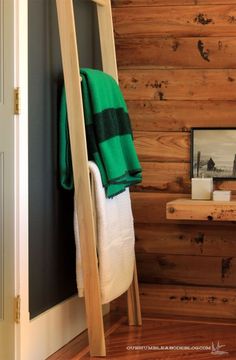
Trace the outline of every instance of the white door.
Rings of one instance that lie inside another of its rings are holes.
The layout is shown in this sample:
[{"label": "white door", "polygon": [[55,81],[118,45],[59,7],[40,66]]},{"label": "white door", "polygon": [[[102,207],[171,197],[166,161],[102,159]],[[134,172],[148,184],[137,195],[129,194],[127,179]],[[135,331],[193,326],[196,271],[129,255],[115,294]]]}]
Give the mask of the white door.
[{"label": "white door", "polygon": [[14,320],[14,298],[15,294],[14,273],[14,245],[15,241],[14,238],[14,113],[13,98],[14,80],[14,0],[0,0],[0,359],[9,360],[14,360],[14,355],[15,347],[14,343],[15,339],[14,333],[15,329]]},{"label": "white door", "polygon": [[[84,299],[80,299],[75,296],[57,305],[31,320],[29,312],[29,291],[28,240],[28,94],[28,58],[27,54],[28,44],[28,30],[27,26],[28,22],[28,0],[15,0],[15,43],[16,47],[15,82],[15,86],[20,86],[21,98],[21,111],[17,122],[15,131],[16,145],[15,149],[16,159],[16,178],[15,182],[16,192],[16,241],[18,245],[17,251],[16,262],[19,272],[17,272],[17,291],[20,295],[21,301],[20,320],[20,324],[16,326],[17,332],[17,360],[44,360],[80,333],[86,328],[86,321]],[[104,305],[104,313],[108,312],[109,307]],[[9,360],[5,357],[0,357],[0,359]]]},{"label": "white door", "polygon": [[[27,42],[28,33],[27,25],[28,21],[27,14],[28,0],[0,0],[0,360],[43,360],[77,335],[86,328],[84,304],[83,299],[79,300],[76,296],[54,307],[31,321],[29,312],[28,253],[28,98],[27,94],[28,82],[28,73]],[[19,116],[14,116],[14,87],[20,87],[21,97],[21,111]],[[18,294],[20,298],[20,324],[15,324],[15,299]]]},{"label": "white door", "polygon": [[[15,177],[16,199],[15,203],[16,219],[16,244],[17,242],[16,266],[19,271],[16,272],[16,281],[17,291],[20,295],[20,324],[16,326],[16,360],[44,360],[72,339],[86,328],[84,301],[75,296],[45,312],[32,320],[30,320],[29,307],[29,286],[28,231],[28,0],[5,0],[6,4],[14,1],[15,6],[15,85],[20,87],[20,114],[16,122],[15,131],[15,137],[16,141],[15,148]],[[0,355],[0,359],[8,360],[8,358]]]},{"label": "white door", "polygon": [[[53,308],[30,322],[28,299],[28,213],[28,103],[27,90],[28,86],[27,29],[28,20],[27,16],[28,0],[0,0],[0,360],[42,360],[68,342],[86,327],[83,302],[75,297]],[[19,87],[21,95],[21,110],[19,116],[14,116],[14,88]],[[20,299],[19,325],[15,321],[15,299],[18,294]]]}]

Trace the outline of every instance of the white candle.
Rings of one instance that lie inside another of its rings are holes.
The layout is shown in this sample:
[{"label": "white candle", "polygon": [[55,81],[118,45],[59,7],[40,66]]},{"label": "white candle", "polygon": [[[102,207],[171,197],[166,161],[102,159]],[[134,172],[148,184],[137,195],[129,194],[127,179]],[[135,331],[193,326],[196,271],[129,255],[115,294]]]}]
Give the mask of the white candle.
[{"label": "white candle", "polygon": [[213,187],[213,179],[211,178],[192,178],[192,199],[195,200],[210,200],[212,199]]},{"label": "white candle", "polygon": [[231,191],[227,191],[219,190],[218,191],[214,191],[213,194],[213,200],[216,201],[231,201]]}]

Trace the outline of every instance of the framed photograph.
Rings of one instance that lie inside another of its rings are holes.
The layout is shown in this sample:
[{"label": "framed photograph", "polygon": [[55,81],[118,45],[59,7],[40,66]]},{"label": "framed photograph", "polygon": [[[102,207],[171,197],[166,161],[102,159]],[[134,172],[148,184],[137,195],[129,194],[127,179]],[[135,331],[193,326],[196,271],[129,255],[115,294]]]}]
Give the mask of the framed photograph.
[{"label": "framed photograph", "polygon": [[236,128],[191,128],[191,177],[212,177],[215,179],[236,179]]}]

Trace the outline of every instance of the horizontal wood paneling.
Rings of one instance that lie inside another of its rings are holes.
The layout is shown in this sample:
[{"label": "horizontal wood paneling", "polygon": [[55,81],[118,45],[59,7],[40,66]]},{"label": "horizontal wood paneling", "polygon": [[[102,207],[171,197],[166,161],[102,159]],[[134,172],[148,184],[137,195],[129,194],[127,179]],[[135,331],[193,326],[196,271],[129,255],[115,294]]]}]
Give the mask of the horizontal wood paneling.
[{"label": "horizontal wood paneling", "polygon": [[[187,315],[205,317],[232,318],[236,316],[236,291],[228,288],[236,285],[236,275],[235,262],[236,246],[235,223],[166,220],[166,203],[172,200],[189,197],[190,191],[189,161],[190,157],[190,136],[189,132],[192,127],[236,127],[236,0],[112,0],[120,85],[126,99],[133,127],[136,145],[143,169],[143,183],[133,187],[131,193],[136,235],[136,247],[140,280],[153,283],[142,288],[141,302],[143,312],[149,314]],[[236,181],[217,181],[214,186],[219,189],[230,189],[236,192]],[[157,285],[156,283],[177,283],[183,285]]]},{"label": "horizontal wood paneling", "polygon": [[[190,170],[190,163],[183,163],[175,162],[177,163],[167,162],[142,162],[143,175],[143,179],[141,183],[137,185],[132,187],[132,191],[139,192],[158,192],[158,191],[170,193],[191,193]],[[218,180],[213,183],[216,190],[231,190],[236,195],[236,180],[228,180],[224,181]]]},{"label": "horizontal wood paneling", "polygon": [[119,73],[120,85],[126,99],[127,100],[232,100],[236,101],[236,70],[232,70],[227,70],[138,70],[120,70]]},{"label": "horizontal wood paneling", "polygon": [[145,101],[136,100],[132,101],[127,101],[128,108],[132,123],[133,130],[146,131],[187,131],[191,129],[191,127],[205,127],[206,125],[209,127],[236,127],[236,101],[157,101]]},{"label": "horizontal wood paneling", "polygon": [[139,253],[149,254],[150,253],[154,254],[191,255],[213,256],[236,257],[236,227],[220,226],[217,227],[204,225],[200,226],[191,224],[189,225],[163,224],[136,224],[135,228],[136,240],[136,252]]},{"label": "horizontal wood paneling", "polygon": [[147,132],[141,131],[139,132],[134,132],[134,140],[137,152],[141,161],[143,160],[148,161],[183,161],[188,162],[190,159],[189,149],[190,143],[190,133],[166,132]]},{"label": "horizontal wood paneling", "polygon": [[137,67],[164,68],[207,68],[214,69],[236,68],[236,64],[235,60],[236,56],[236,38],[224,38],[218,37],[216,38],[197,37],[193,38],[133,38],[117,39],[116,46],[119,68],[133,68]]},{"label": "horizontal wood paneling", "polygon": [[125,8],[113,8],[113,17],[116,37],[134,37],[141,36],[145,37],[158,36],[171,36],[182,37],[186,36],[190,37],[203,36],[235,36],[236,32],[235,27],[236,9],[236,5],[202,5],[200,6],[197,5],[193,6],[180,6],[142,7],[136,7],[134,11],[129,11]]},{"label": "horizontal wood paneling", "polygon": [[183,1],[177,0],[111,0],[113,8],[114,7],[122,7],[122,6],[126,8],[128,7],[147,6],[145,7],[151,6],[149,7],[156,6],[164,6],[162,5],[168,6],[177,5],[181,6],[186,5],[199,5],[204,4],[211,5],[220,4],[224,5],[229,4],[236,4],[236,0],[181,0]]},{"label": "horizontal wood paneling", "polygon": [[132,186],[132,191],[136,191],[141,192],[143,191],[148,192],[155,192],[159,191],[173,193],[190,193],[190,168],[189,163],[174,163],[170,162],[166,163],[154,162],[142,162],[143,176],[143,181],[136,186]]},{"label": "horizontal wood paneling", "polygon": [[216,180],[215,179],[214,184],[215,189],[220,190],[231,190],[232,192],[232,194],[236,194],[236,182],[235,180],[229,181],[222,181]]},{"label": "horizontal wood paneling", "polygon": [[[182,286],[172,285],[140,284],[140,291],[142,311],[143,315],[158,317],[158,315],[165,315],[169,316],[173,315],[188,316],[196,316],[202,318],[208,318],[231,319],[236,317],[236,289],[225,288]],[[112,308],[124,312],[127,308],[127,303],[126,296],[122,296],[115,301],[112,305]]]},{"label": "horizontal wood paneling", "polygon": [[137,253],[136,257],[137,261],[137,267],[139,274],[140,281],[146,283],[184,284],[212,286],[219,286],[223,287],[230,286],[235,286],[236,282],[236,258],[230,257],[219,257],[180,255],[162,255],[150,253]]},{"label": "horizontal wood paneling", "polygon": [[159,223],[167,223],[172,221],[166,219],[166,202],[185,197],[189,198],[189,195],[182,194],[148,193],[143,192],[139,193],[135,193],[131,193],[132,206],[135,223],[148,223],[152,224]]}]

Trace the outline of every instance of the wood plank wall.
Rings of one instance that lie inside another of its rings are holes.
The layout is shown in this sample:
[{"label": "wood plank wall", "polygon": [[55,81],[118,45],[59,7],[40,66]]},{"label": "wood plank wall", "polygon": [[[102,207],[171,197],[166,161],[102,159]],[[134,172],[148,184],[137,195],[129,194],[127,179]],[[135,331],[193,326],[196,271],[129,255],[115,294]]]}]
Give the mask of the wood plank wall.
[{"label": "wood plank wall", "polygon": [[[236,316],[236,234],[236,224],[210,224],[166,221],[165,216],[165,205],[167,201],[181,197],[188,197],[190,192],[190,128],[198,126],[205,127],[236,127],[236,0],[113,0],[112,4],[120,84],[127,102],[132,121],[136,146],[144,171],[143,183],[133,188],[132,196],[136,230],[136,243],[139,280],[145,284],[144,308],[153,312],[179,314],[191,303],[190,309],[191,315],[211,316],[227,318]],[[217,189],[231,189],[236,195],[236,182],[230,181],[216,183]],[[195,307],[193,299],[204,292],[215,301],[206,300],[201,310],[198,300]],[[222,306],[214,307],[217,301]],[[187,298],[181,300],[187,292]],[[158,297],[161,292],[161,302]]]}]

